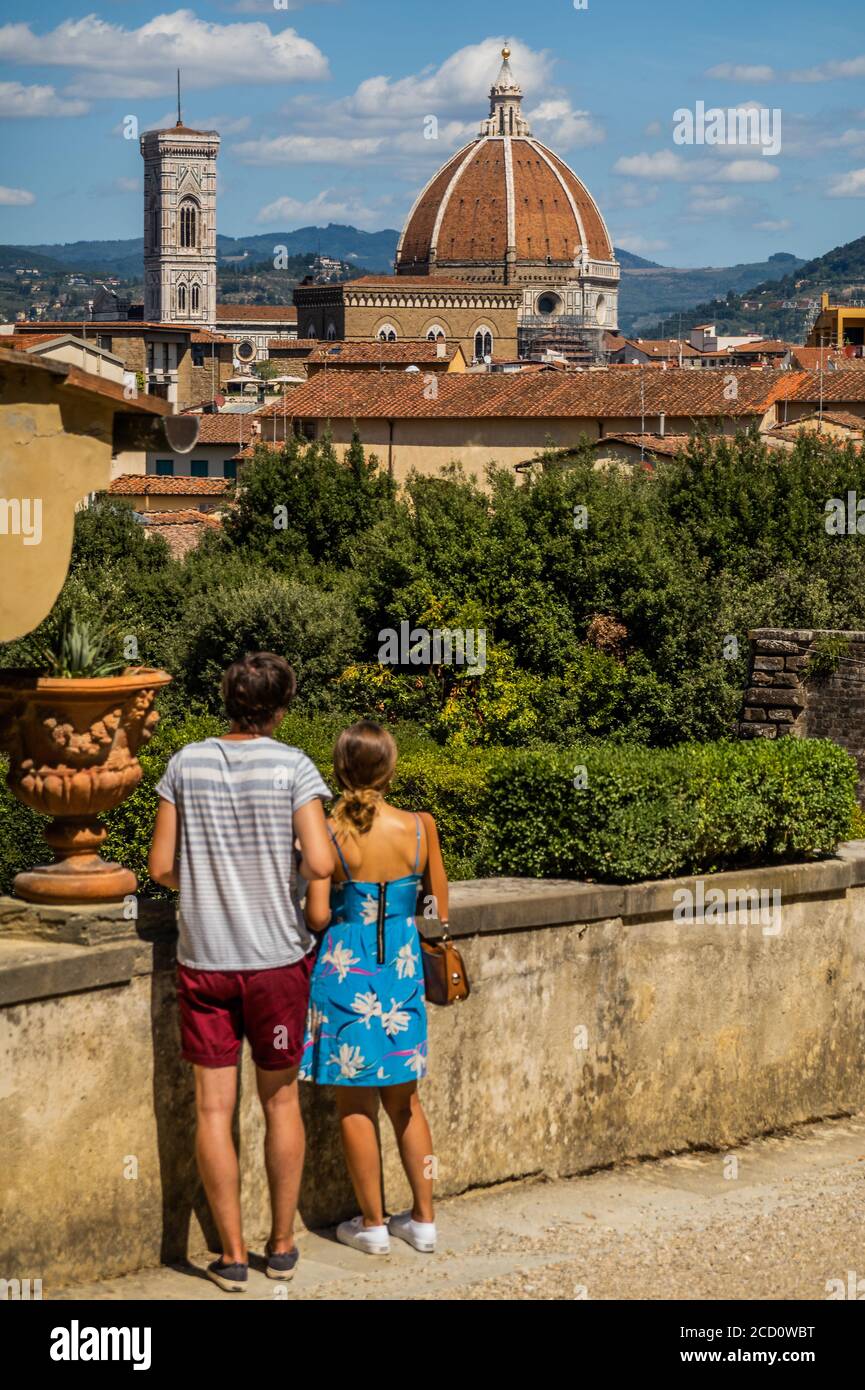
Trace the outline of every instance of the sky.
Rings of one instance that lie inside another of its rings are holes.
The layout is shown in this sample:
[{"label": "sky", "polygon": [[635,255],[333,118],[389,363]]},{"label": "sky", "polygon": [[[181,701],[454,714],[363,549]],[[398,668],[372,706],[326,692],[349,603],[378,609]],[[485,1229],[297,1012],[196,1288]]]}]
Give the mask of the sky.
[{"label": "sky", "polygon": [[[220,131],[218,231],[232,236],[339,222],[370,230],[401,227],[418,191],[444,161],[477,133],[507,38],[533,134],[567,160],[596,198],[617,245],[667,265],[696,266],[758,261],[779,250],[810,258],[865,233],[865,13],[862,0],[723,0],[473,0],[221,0],[180,9],[125,0],[43,0],[36,8],[0,0],[0,242],[28,244],[141,236],[142,166],[138,145],[126,132],[175,122],[175,68],[182,67],[184,122]],[[752,109],[764,121],[762,142],[743,143],[734,121],[710,117],[710,143],[696,143],[698,102],[708,110]]]}]

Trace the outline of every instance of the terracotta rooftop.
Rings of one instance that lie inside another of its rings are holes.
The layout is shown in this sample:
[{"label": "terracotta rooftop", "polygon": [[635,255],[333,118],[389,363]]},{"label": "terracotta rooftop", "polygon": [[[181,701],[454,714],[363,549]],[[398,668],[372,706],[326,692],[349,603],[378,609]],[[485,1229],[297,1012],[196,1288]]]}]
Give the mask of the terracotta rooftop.
[{"label": "terracotta rooftop", "polygon": [[686,449],[692,436],[686,434],[662,435],[655,433],[621,433],[607,435],[592,443],[592,447],[597,452],[610,443],[620,443],[658,455],[674,457]]},{"label": "terracotta rooftop", "polygon": [[795,387],[801,374],[772,369],[757,371],[747,368],[733,369],[739,387],[736,400],[729,400],[729,374],[675,367],[646,373],[609,371],[552,373],[441,374],[435,399],[428,399],[422,374],[358,371],[320,372],[279,400],[256,413],[260,419],[285,413],[296,418],[445,417],[461,419],[491,417],[609,418],[664,414],[678,418],[747,417],[763,414],[779,396]]},{"label": "terracotta rooftop", "polygon": [[149,512],[143,515],[143,524],[148,528],[161,528],[169,526],[203,526],[219,529],[223,523],[219,517],[193,509],[178,509],[161,512]]},{"label": "terracotta rooftop", "polygon": [[247,413],[206,413],[198,416],[199,424],[198,444],[215,444],[238,445],[248,442],[253,433],[253,427],[250,421],[253,412]]},{"label": "terracotta rooftop", "polygon": [[131,399],[126,395],[124,385],[82,370],[72,364],[39,355],[7,348],[0,343],[0,365],[19,366],[35,371],[46,371],[62,379],[58,384],[64,388],[72,388],[108,399],[116,403],[117,407],[127,413],[144,413],[156,415],[170,415],[174,412],[168,402],[147,393],[140,393]]},{"label": "terracotta rooftop", "polygon": [[[678,358],[681,349],[682,356],[688,358],[698,358],[702,355],[686,341],[672,338],[650,339],[624,338],[620,340],[620,348],[634,347],[653,357],[662,357],[666,359]],[[610,346],[611,351],[620,350]]]},{"label": "terracotta rooftop", "polygon": [[840,349],[833,347],[791,346],[794,364],[805,370],[818,371],[822,365],[825,371],[826,367],[844,366],[854,369],[860,369],[865,366],[865,359],[848,358]]},{"label": "terracotta rooftop", "polygon": [[404,339],[393,342],[375,341],[319,342],[309,358],[310,365],[325,364],[346,368],[353,364],[380,363],[398,365],[410,365],[418,363],[449,363],[461,349],[459,344],[453,341],[443,344],[444,352],[440,355],[437,343],[425,340],[413,340]]},{"label": "terracotta rooftop", "polygon": [[818,402],[822,399],[824,403],[856,402],[865,404],[865,372],[860,367],[852,368],[839,367],[834,370],[821,373],[816,371],[795,374],[799,379],[789,398],[810,402]]},{"label": "terracotta rooftop", "polygon": [[819,428],[821,423],[841,428],[860,435],[865,434],[865,419],[850,412],[826,410],[821,413],[817,412],[811,413],[797,420],[779,424],[766,433],[787,437],[794,437],[801,431],[812,433]]},{"label": "terracotta rooftop", "polygon": [[191,334],[191,342],[194,344],[229,344],[234,345],[235,340],[227,336],[215,333],[208,329],[199,329]]},{"label": "terracotta rooftop", "polygon": [[582,249],[597,260],[614,261],[612,243],[597,205],[578,177],[557,155],[530,136],[484,136],[458,151],[427,184],[411,211],[399,245],[398,264],[409,270],[434,263],[438,268],[467,263],[493,264],[492,276],[505,262],[511,228],[517,262],[536,263],[547,258],[572,265]]},{"label": "terracotta rooftop", "polygon": [[279,338],[268,340],[268,349],[296,349],[299,355],[302,351],[311,351],[320,346],[322,340],[314,338]]},{"label": "terracotta rooftop", "polygon": [[195,495],[220,496],[226,493],[232,484],[228,479],[125,474],[113,480],[109,486],[108,493],[121,496],[142,496]]},{"label": "terracotta rooftop", "polygon": [[290,323],[297,323],[297,309],[292,305],[269,305],[217,304],[215,314],[216,322],[241,321],[284,321]]}]

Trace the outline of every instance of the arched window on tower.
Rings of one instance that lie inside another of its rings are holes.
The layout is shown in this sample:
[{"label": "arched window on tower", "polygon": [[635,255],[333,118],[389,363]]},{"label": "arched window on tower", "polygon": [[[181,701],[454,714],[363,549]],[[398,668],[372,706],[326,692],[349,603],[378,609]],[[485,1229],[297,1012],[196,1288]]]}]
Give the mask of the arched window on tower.
[{"label": "arched window on tower", "polygon": [[191,300],[192,312],[195,313],[199,312],[200,306],[200,288],[198,284],[193,284],[191,292]]},{"label": "arched window on tower", "polygon": [[198,249],[198,207],[194,200],[186,199],[180,205],[179,211],[180,227],[180,247],[186,249]]},{"label": "arched window on tower", "polygon": [[377,337],[380,341],[391,342],[397,341],[397,333],[394,327],[389,324],[385,324],[379,329]]},{"label": "arched window on tower", "polygon": [[487,328],[480,328],[475,335],[475,349],[474,353],[476,361],[481,361],[486,357],[491,357],[493,353],[493,340],[492,333]]},{"label": "arched window on tower", "polygon": [[177,291],[177,302],[178,312],[185,313],[187,305],[187,292],[185,284],[179,284]]},{"label": "arched window on tower", "polygon": [[443,328],[437,324],[433,324],[427,332],[427,340],[433,342],[446,340],[446,335]]}]

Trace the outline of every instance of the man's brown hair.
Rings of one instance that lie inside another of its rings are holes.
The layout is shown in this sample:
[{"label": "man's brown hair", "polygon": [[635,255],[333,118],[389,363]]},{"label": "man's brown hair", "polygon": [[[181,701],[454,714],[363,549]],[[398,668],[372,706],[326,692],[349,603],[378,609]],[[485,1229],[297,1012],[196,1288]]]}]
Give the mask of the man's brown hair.
[{"label": "man's brown hair", "polygon": [[270,723],[278,710],[288,708],[296,693],[296,678],[291,666],[283,657],[268,652],[246,653],[227,669],[222,677],[222,693],[225,709],[230,719],[244,732],[254,732]]}]

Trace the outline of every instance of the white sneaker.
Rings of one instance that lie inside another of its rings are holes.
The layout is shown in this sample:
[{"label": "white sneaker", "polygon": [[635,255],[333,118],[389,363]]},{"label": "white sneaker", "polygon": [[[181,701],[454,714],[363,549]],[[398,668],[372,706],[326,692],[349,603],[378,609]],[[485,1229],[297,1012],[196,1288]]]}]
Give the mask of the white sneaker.
[{"label": "white sneaker", "polygon": [[391,1217],[388,1223],[388,1229],[392,1235],[406,1241],[418,1251],[424,1253],[434,1253],[436,1248],[436,1223],[424,1223],[414,1220],[410,1211]]},{"label": "white sneaker", "polygon": [[371,1255],[386,1255],[390,1253],[390,1244],[387,1225],[364,1227],[363,1217],[359,1215],[338,1225],[336,1232],[337,1241]]}]

